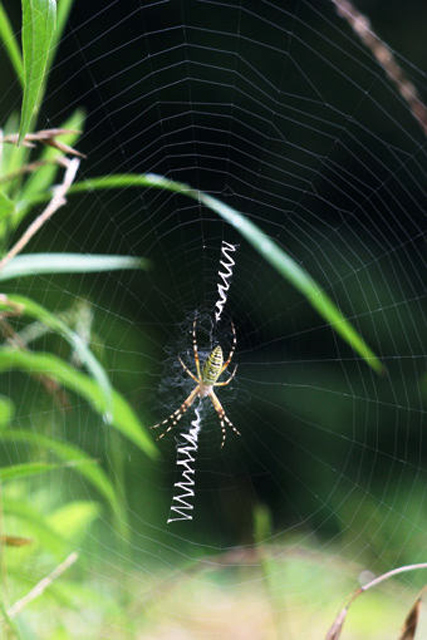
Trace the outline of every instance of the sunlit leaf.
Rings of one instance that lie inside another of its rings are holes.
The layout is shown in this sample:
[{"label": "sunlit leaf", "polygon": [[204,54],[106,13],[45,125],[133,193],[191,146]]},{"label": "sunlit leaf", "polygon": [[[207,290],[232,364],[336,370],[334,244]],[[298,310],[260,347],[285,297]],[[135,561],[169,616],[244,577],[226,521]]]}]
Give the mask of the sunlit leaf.
[{"label": "sunlit leaf", "polygon": [[[0,370],[7,370],[16,369],[27,372],[44,374],[56,380],[63,386],[87,399],[97,412],[103,415],[104,411],[104,400],[102,392],[96,382],[86,375],[75,369],[56,356],[45,353],[37,353],[8,348],[0,349]],[[151,438],[143,428],[134,412],[128,403],[117,391],[112,390],[112,425],[133,442],[150,457],[158,456],[158,451]]]},{"label": "sunlit leaf", "polygon": [[56,555],[61,556],[69,548],[69,544],[63,536],[53,529],[44,514],[40,512],[39,508],[32,505],[32,496],[28,495],[28,501],[24,501],[15,497],[17,496],[9,497],[5,491],[2,497],[2,505],[3,511],[6,516],[11,516],[24,524],[22,528],[25,535],[30,535],[36,546],[39,545]]},{"label": "sunlit leaf", "polygon": [[0,468],[0,480],[3,481],[21,478],[36,475],[58,469],[74,465],[83,462],[81,461],[74,462],[75,461],[66,464],[38,462],[22,463],[8,466]]},{"label": "sunlit leaf", "polygon": [[5,220],[7,220],[14,211],[14,204],[12,200],[6,195],[2,189],[0,189],[0,224]]},{"label": "sunlit leaf", "polygon": [[0,280],[8,280],[19,277],[31,276],[44,274],[75,273],[84,273],[147,268],[149,264],[146,259],[128,256],[64,253],[42,253],[40,254],[25,254],[17,256],[0,271]]},{"label": "sunlit leaf", "polygon": [[56,0],[22,0],[22,44],[24,71],[24,92],[21,112],[20,141],[31,128],[38,111],[42,97],[42,91],[55,28],[56,18]]},{"label": "sunlit leaf", "polygon": [[100,516],[100,506],[94,502],[90,501],[73,501],[62,506],[47,518],[50,526],[62,536],[74,542],[72,543],[80,542],[89,529],[94,520]]},{"label": "sunlit leaf", "polygon": [[268,262],[287,280],[306,297],[309,302],[317,311],[346,342],[378,373],[383,372],[383,367],[380,361],[330,298],[304,268],[299,264],[272,239],[244,215],[235,209],[215,198],[203,192],[194,189],[184,183],[176,182],[155,174],[121,174],[95,178],[80,182],[72,186],[69,193],[86,192],[101,189],[126,188],[132,186],[149,187],[161,189],[181,194],[203,204],[216,213],[237,230],[260,254]]},{"label": "sunlit leaf", "polygon": [[61,41],[62,36],[67,23],[68,17],[70,13],[74,0],[60,0],[57,7],[56,26],[53,34],[52,41],[49,51],[49,55],[46,70],[46,76],[48,76],[50,69],[56,53],[57,48]]}]

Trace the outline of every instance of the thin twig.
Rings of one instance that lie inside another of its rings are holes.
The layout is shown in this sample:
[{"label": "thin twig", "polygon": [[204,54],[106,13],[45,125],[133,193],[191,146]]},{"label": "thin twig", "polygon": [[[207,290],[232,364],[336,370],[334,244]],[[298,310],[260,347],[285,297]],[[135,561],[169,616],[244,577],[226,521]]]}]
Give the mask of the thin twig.
[{"label": "thin twig", "polygon": [[383,574],[375,578],[357,589],[350,597],[345,605],[341,610],[334,621],[327,634],[325,640],[338,640],[339,637],[350,606],[354,601],[357,598],[364,592],[386,580],[399,574],[421,569],[427,569],[427,561],[426,563],[412,564],[399,567]]},{"label": "thin twig", "polygon": [[427,136],[427,108],[421,99],[416,88],[413,83],[409,81],[403,69],[398,63],[391,50],[379,37],[372,29],[371,24],[368,18],[358,10],[350,0],[331,0],[335,6],[337,12],[340,17],[347,21],[356,35],[371,52],[383,69],[387,75],[397,88],[400,94],[407,104],[414,118],[417,120],[423,131]]},{"label": "thin twig", "polygon": [[56,164],[62,167],[67,167],[67,159],[62,156],[58,156],[48,160],[40,160],[29,163],[23,166],[19,169],[15,171],[0,177],[0,183],[4,183],[13,180],[18,177],[35,171],[42,167]]},{"label": "thin twig", "polygon": [[[24,138],[21,142],[22,146],[29,148],[33,148],[37,145],[33,143],[38,142],[53,147],[68,155],[73,155],[84,159],[86,156],[72,147],[55,139],[60,135],[75,134],[82,133],[77,130],[56,128],[56,129],[41,130],[33,133],[26,134]],[[19,134],[11,134],[2,137],[1,142],[10,144],[18,145],[19,139]]]},{"label": "thin twig", "polygon": [[38,582],[33,589],[32,589],[22,598],[13,604],[7,611],[9,618],[13,618],[23,610],[27,605],[38,597],[58,578],[71,566],[78,560],[78,552],[73,552],[60,564],[47,576]]},{"label": "thin twig", "polygon": [[71,160],[67,160],[67,168],[64,177],[63,182],[53,188],[53,197],[42,213],[37,217],[7,254],[0,262],[0,271],[13,258],[22,251],[31,239],[56,211],[66,203],[66,194],[73,182],[80,162],[77,158]]},{"label": "thin twig", "polygon": [[364,592],[382,582],[398,574],[421,569],[427,569],[427,561],[426,563],[422,563],[407,565],[394,569],[374,579],[368,583],[360,587],[360,591]]}]

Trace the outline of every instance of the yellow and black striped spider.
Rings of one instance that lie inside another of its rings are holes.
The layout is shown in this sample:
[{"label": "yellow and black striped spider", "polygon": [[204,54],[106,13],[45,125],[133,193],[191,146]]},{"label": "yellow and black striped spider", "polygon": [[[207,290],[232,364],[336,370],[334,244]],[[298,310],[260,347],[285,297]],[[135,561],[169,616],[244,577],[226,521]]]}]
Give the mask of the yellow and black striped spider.
[{"label": "yellow and black striped spider", "polygon": [[222,433],[222,440],[221,447],[224,446],[226,435],[225,422],[237,435],[241,435],[228,418],[219,400],[214,391],[214,387],[219,387],[228,385],[234,377],[237,369],[237,365],[228,379],[222,382],[217,382],[219,378],[228,367],[234,354],[236,346],[236,335],[234,324],[231,323],[233,338],[231,350],[225,363],[221,346],[217,345],[207,358],[201,371],[196,335],[196,319],[194,319],[192,334],[194,358],[197,375],[195,375],[189,370],[180,357],[178,359],[184,370],[197,384],[190,394],[178,409],[167,418],[150,428],[156,429],[164,425],[168,425],[158,439],[162,438],[174,427],[175,427],[184,414],[191,406],[197,397],[203,398],[208,395],[219,417]]}]

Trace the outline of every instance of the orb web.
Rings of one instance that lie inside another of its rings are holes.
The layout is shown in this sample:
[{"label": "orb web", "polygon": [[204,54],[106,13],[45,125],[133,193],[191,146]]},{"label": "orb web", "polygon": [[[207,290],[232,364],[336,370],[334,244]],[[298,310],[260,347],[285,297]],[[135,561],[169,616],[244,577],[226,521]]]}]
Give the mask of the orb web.
[{"label": "orb web", "polygon": [[[38,301],[64,313],[87,301],[94,349],[106,365],[114,385],[123,390],[148,427],[178,408],[192,380],[185,380],[176,356],[191,352],[191,324],[195,314],[214,313],[222,241],[240,245],[220,333],[227,342],[229,319],[237,326],[236,382],[217,393],[241,437],[229,432],[224,450],[215,410],[204,406],[196,462],[197,484],[192,522],[166,525],[176,477],[175,438],[160,441],[161,458],[153,462],[128,443],[109,433],[83,401],[73,398],[71,414],[64,415],[46,399],[28,411],[38,392],[33,381],[25,382],[27,400],[19,410],[16,421],[37,431],[55,423],[55,437],[74,440],[108,469],[125,504],[129,536],[119,532],[105,508],[86,538],[86,552],[93,561],[93,579],[108,585],[124,575],[154,609],[162,603],[160,575],[176,584],[190,583],[190,592],[206,589],[204,571],[212,574],[232,603],[239,589],[249,612],[252,594],[264,590],[265,543],[272,558],[292,576],[285,588],[276,576],[269,588],[275,600],[285,599],[294,612],[304,610],[307,592],[314,617],[325,607],[322,591],[309,588],[314,575],[327,591],[329,581],[344,581],[366,568],[375,572],[424,559],[426,453],[425,442],[425,224],[426,138],[407,104],[370,51],[335,10],[333,2],[288,2],[109,2],[101,9],[76,3],[52,76],[40,123],[43,128],[58,126],[76,107],[86,109],[87,121],[79,146],[89,157],[80,167],[80,178],[119,173],[157,173],[208,192],[240,211],[267,233],[317,280],[383,362],[387,374],[379,377],[251,246],[212,211],[177,194],[151,189],[131,188],[76,196],[34,243],[45,250],[129,254],[150,259],[150,272],[77,276],[44,276],[19,286]],[[402,19],[377,2],[370,17],[387,40],[399,64],[422,98],[427,88],[416,30],[426,9],[413,2]],[[227,632],[227,616],[207,615],[206,630],[189,593],[182,595],[182,608],[171,606],[169,625],[214,635]],[[81,477],[69,484],[64,480],[51,488],[52,498],[62,491],[77,500],[94,496]],[[307,563],[296,579],[291,567],[302,548]],[[267,512],[270,523],[262,540],[253,524]],[[38,337],[41,348],[57,348],[51,335]],[[189,428],[194,414],[190,410],[179,426]],[[295,623],[285,616],[281,623],[288,630]],[[204,570],[186,573],[188,562]],[[209,348],[206,330],[201,351]]]}]

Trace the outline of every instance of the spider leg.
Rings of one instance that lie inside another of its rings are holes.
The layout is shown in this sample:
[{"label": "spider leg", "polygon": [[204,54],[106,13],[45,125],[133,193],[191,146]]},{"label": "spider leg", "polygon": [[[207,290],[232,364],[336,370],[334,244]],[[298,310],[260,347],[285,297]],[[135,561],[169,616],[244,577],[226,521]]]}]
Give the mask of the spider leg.
[{"label": "spider leg", "polygon": [[222,440],[221,447],[222,449],[225,443],[226,435],[225,423],[238,435],[240,436],[240,433],[234,426],[227,416],[218,398],[213,390],[208,394],[219,417],[222,433]]},{"label": "spider leg", "polygon": [[231,325],[233,337],[232,343],[231,350],[227,359],[224,363],[221,369],[220,375],[226,370],[230,363],[234,355],[236,347],[237,341],[236,333],[234,325],[234,324],[231,320]]},{"label": "spider leg", "polygon": [[231,382],[235,375],[237,370],[237,365],[236,365],[232,373],[228,379],[226,381],[214,383],[213,387],[221,386],[225,386],[229,384]]},{"label": "spider leg", "polygon": [[194,357],[197,375],[200,381],[201,379],[200,362],[199,358],[196,333],[197,316],[194,320],[192,333],[193,347]]},{"label": "spider leg", "polygon": [[174,412],[167,418],[161,422],[151,427],[153,429],[158,428],[170,422],[169,426],[158,436],[158,439],[162,439],[172,428],[176,426],[178,422],[184,414],[191,406],[195,399],[199,393],[199,385],[197,385],[186,399],[176,411]]},{"label": "spider leg", "polygon": [[184,363],[180,357],[178,355],[178,359],[184,370],[197,384],[199,384],[200,380],[198,380],[196,376],[192,373]]}]

